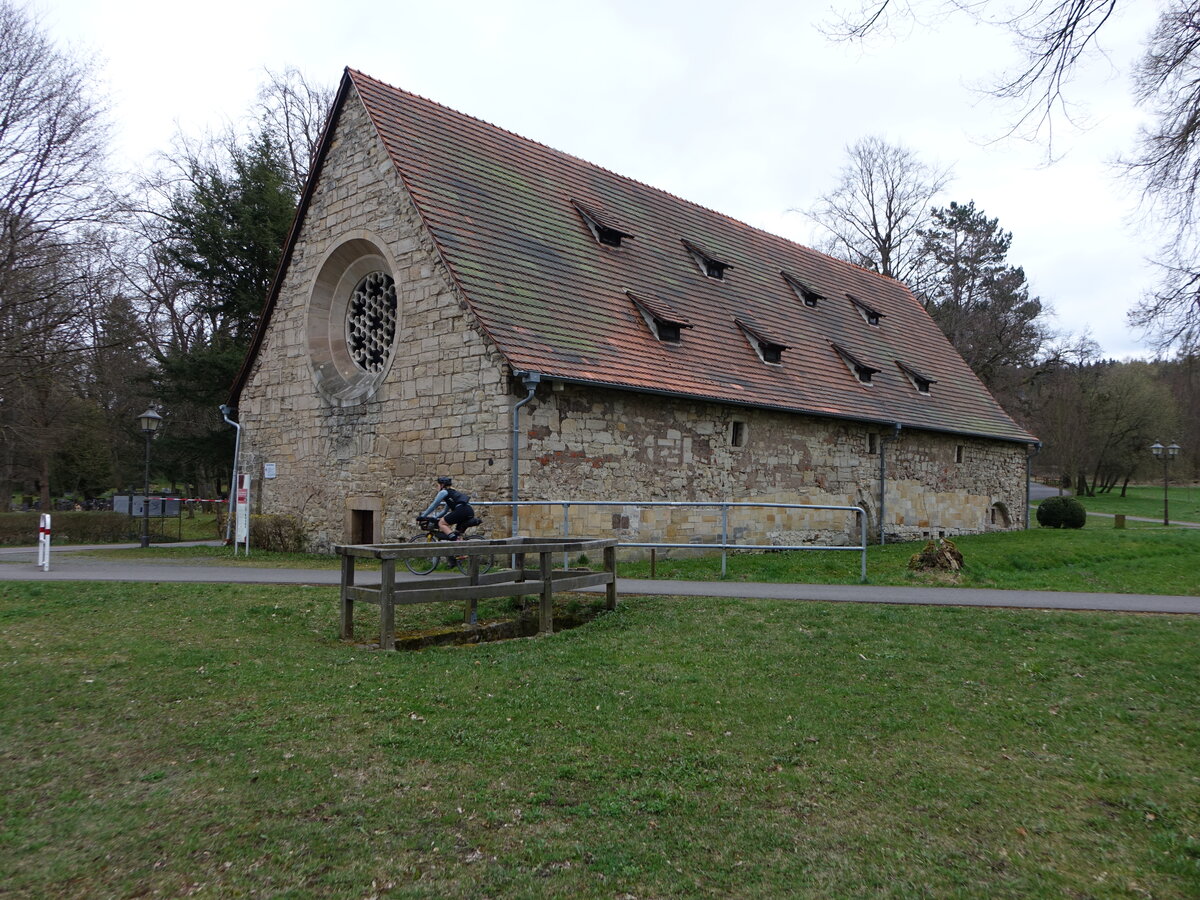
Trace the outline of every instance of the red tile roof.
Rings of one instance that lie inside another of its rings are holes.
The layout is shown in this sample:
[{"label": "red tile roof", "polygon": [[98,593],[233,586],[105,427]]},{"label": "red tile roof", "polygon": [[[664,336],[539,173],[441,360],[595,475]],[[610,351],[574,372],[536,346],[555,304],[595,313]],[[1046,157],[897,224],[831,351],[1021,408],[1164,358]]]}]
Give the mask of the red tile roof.
[{"label": "red tile roof", "polygon": [[[348,69],[338,100],[343,104],[356,90],[469,305],[514,371],[535,371],[548,378],[675,394],[696,398],[1027,442],[1035,440],[1001,409],[908,290],[898,282],[838,260]],[[690,325],[678,343],[658,341],[645,324],[629,295]],[[787,348],[779,364],[764,364],[738,323]],[[878,372],[867,385],[859,382],[841,360],[835,345]],[[583,216],[625,234],[618,248],[600,243]],[[726,266],[720,278],[705,276],[694,250]],[[934,383],[929,394],[920,394],[900,366],[917,371]],[[822,297],[815,307],[807,306],[797,294],[796,283]],[[866,324],[859,306],[882,314],[879,325]]]}]

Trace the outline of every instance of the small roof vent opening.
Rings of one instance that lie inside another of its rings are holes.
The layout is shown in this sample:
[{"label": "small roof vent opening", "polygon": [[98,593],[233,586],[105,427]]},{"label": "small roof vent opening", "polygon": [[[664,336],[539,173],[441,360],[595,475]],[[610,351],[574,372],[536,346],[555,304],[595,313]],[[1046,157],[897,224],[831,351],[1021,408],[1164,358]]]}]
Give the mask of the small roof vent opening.
[{"label": "small roof vent opening", "polygon": [[874,375],[878,374],[881,370],[864,363],[849,351],[844,348],[834,344],[833,348],[860,383],[871,384]]},{"label": "small roof vent opening", "polygon": [[735,319],[735,323],[741,330],[764,363],[777,365],[782,364],[782,353],[791,347],[762,334],[760,329],[743,321]]},{"label": "small roof vent opening", "polygon": [[593,235],[597,242],[606,246],[617,248],[621,246],[622,240],[633,236],[619,227],[610,217],[573,199],[571,202]]},{"label": "small roof vent opening", "polygon": [[718,280],[723,280],[725,272],[733,268],[731,264],[719,260],[696,245],[685,239],[682,243],[705,276]]},{"label": "small roof vent opening", "polygon": [[789,285],[806,307],[812,308],[816,308],[821,300],[825,299],[823,295],[810,288],[794,276],[786,272],[781,271],[781,275],[786,283]]},{"label": "small roof vent opening", "polygon": [[937,383],[936,379],[924,374],[901,362],[897,361],[897,365],[919,393],[927,395],[931,393],[931,386]]},{"label": "small roof vent opening", "polygon": [[682,328],[693,328],[691,324],[685,321],[669,304],[657,299],[650,300],[626,290],[627,295],[644,319],[651,331],[659,341],[666,343],[681,343]]},{"label": "small roof vent opening", "polygon": [[884,314],[880,312],[864,302],[849,294],[845,295],[869,326],[880,326]]}]

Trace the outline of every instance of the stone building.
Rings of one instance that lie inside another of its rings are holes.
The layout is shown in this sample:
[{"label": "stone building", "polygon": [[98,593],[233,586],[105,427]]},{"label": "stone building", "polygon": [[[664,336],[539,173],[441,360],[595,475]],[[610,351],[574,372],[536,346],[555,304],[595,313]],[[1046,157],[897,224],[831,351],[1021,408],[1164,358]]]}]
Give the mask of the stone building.
[{"label": "stone building", "polygon": [[[402,539],[436,488],[434,476],[449,473],[478,501],[596,499],[628,502],[626,508],[595,511],[586,531],[613,530],[632,539],[711,537],[711,511],[647,511],[636,502],[729,500],[862,505],[873,529],[893,540],[1021,527],[1025,521],[1027,453],[1035,440],[999,407],[905,286],[351,71],[346,71],[257,335],[230,397],[242,427],[241,469],[254,475],[260,509],[301,515],[315,543]],[[816,517],[758,510],[735,525],[740,531],[767,543],[846,532],[845,516]],[[561,527],[557,509],[522,511],[521,531]],[[506,507],[489,509],[489,532],[505,534],[510,524]]]}]

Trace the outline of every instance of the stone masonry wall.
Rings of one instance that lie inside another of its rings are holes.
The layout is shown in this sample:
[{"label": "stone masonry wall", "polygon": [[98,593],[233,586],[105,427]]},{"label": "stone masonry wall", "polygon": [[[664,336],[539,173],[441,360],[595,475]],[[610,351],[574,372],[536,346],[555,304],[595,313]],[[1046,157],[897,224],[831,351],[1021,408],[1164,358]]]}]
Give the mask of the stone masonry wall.
[{"label": "stone masonry wall", "polygon": [[[1025,446],[903,429],[894,441],[891,428],[835,420],[560,384],[542,388],[524,422],[527,441],[523,498],[698,501],[722,500],[860,506],[868,510],[871,541],[876,538],[879,512],[879,446],[886,454],[888,487],[884,515],[889,540],[908,540],[1023,526],[1025,501]],[[632,506],[626,508],[576,509],[570,517],[593,532],[613,528],[628,540],[653,540],[706,542],[719,536],[719,514],[716,510],[649,509]],[[758,509],[732,511],[730,530],[740,541],[757,543],[858,542],[853,518],[842,513]],[[522,529],[561,530],[561,508],[523,510]]]},{"label": "stone masonry wall", "polygon": [[[413,517],[425,507],[437,489],[434,477],[445,472],[468,483],[470,492],[496,495],[508,481],[509,413],[508,381],[502,361],[467,313],[415,209],[361,106],[352,100],[346,104],[314,192],[266,337],[238,405],[243,429],[243,469],[253,474],[260,511],[301,515],[317,549],[350,540],[353,509],[373,514],[377,540],[397,540],[414,533]],[[390,261],[399,301],[398,346],[391,369],[374,395],[363,402],[339,408],[317,393],[308,346],[307,308],[317,274],[331,251],[352,237],[372,241]],[[264,463],[275,463],[277,478],[261,478]]]}]

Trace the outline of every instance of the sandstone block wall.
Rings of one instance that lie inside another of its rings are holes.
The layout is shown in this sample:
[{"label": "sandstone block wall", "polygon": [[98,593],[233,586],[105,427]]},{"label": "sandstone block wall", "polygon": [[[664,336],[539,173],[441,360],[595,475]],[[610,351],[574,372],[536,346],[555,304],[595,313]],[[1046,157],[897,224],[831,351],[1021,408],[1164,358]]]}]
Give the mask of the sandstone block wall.
[{"label": "sandstone block wall", "polygon": [[[507,375],[501,359],[464,310],[459,297],[403,186],[359,104],[347,103],[321,172],[264,342],[238,406],[243,429],[243,468],[254,476],[257,502],[263,512],[286,512],[302,516],[318,549],[352,539],[355,509],[372,513],[376,540],[398,540],[415,532],[414,519],[436,492],[435,476],[444,472],[471,484],[471,492],[498,495],[508,479],[507,455],[494,448],[507,447],[510,404]],[[375,394],[361,403],[340,407],[319,394],[311,359],[308,306],[321,265],[338,246],[351,239],[370,241],[388,259],[399,299],[397,350],[390,368]],[[261,479],[264,463],[275,463],[277,478]]]}]

